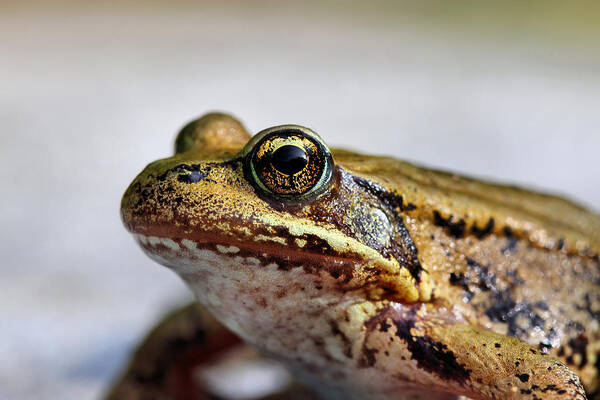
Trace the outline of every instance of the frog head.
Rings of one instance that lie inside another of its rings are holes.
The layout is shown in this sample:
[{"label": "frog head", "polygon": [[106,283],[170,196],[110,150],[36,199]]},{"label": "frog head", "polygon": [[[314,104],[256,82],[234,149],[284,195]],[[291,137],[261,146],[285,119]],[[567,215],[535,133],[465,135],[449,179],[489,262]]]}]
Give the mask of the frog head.
[{"label": "frog head", "polygon": [[388,299],[409,302],[429,300],[431,287],[420,265],[409,235],[397,214],[400,204],[382,186],[354,173],[348,165],[360,163],[360,156],[346,151],[331,151],[317,133],[302,126],[286,125],[269,128],[251,137],[237,120],[224,114],[209,114],[184,126],[177,137],[174,156],[151,163],[135,179],[124,194],[121,206],[122,219],[141,247],[152,259],[174,270],[188,283],[200,301],[237,333],[248,331],[248,324],[272,326],[291,314],[316,313],[342,301],[366,301]]}]

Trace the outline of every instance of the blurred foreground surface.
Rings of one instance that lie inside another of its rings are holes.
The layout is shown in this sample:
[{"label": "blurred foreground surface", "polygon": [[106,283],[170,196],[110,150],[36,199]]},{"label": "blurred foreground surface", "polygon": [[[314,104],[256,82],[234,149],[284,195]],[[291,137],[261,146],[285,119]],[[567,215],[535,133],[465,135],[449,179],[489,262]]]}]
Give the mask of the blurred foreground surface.
[{"label": "blurred foreground surface", "polygon": [[122,227],[118,215],[120,196],[134,176],[149,162],[171,154],[175,132],[187,121],[211,109],[233,112],[254,132],[275,124],[296,123],[313,127],[330,144],[372,153],[386,154],[472,175],[525,184],[568,195],[598,210],[600,206],[599,152],[600,146],[600,55],[598,51],[600,6],[594,2],[520,2],[512,1],[494,4],[474,2],[372,2],[366,4],[329,1],[324,2],[219,2],[123,3],[114,2],[18,4],[4,1],[0,6],[0,120],[0,176],[3,187],[0,203],[0,255],[0,313],[4,319],[0,339],[0,399],[90,399],[102,396],[110,380],[118,374],[134,345],[161,314],[191,297],[175,275],[147,260]]}]

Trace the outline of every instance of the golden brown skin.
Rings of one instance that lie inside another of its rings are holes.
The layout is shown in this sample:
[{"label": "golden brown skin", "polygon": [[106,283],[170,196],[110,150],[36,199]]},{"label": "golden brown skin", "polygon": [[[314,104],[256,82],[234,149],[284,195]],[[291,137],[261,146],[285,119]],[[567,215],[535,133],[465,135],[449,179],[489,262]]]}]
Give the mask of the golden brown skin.
[{"label": "golden brown skin", "polygon": [[578,399],[588,398],[597,398],[600,343],[600,217],[564,199],[417,167],[391,158],[366,156],[333,149],[332,181],[313,198],[279,199],[258,189],[246,164],[254,142],[244,148],[250,137],[239,123],[227,115],[211,114],[187,126],[177,139],[176,156],[152,163],[132,182],[122,201],[123,221],[150,257],[174,270],[185,280],[201,302],[214,316],[246,341],[285,364],[324,398],[416,399],[455,398],[458,394],[477,399]]}]

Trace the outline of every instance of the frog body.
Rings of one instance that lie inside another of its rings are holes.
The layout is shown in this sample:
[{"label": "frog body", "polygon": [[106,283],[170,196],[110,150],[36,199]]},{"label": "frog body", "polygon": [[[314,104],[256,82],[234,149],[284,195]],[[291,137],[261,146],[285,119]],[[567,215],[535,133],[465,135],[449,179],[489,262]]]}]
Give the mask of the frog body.
[{"label": "frog body", "polygon": [[149,257],[179,273],[202,305],[232,332],[267,355],[282,362],[323,399],[453,399],[460,395],[478,399],[581,399],[597,397],[600,342],[600,217],[564,199],[517,188],[494,184],[416,166],[390,158],[367,156],[343,150],[329,150],[318,135],[306,128],[290,125],[269,128],[252,138],[238,121],[224,114],[209,114],[187,125],[177,137],[175,156],[150,164],[132,183],[123,197],[121,212],[125,224]]}]

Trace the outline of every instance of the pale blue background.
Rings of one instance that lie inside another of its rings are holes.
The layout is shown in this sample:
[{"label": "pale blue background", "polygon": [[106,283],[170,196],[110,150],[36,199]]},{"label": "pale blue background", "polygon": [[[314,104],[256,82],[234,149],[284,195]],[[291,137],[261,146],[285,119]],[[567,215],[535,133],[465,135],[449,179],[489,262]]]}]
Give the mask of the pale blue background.
[{"label": "pale blue background", "polygon": [[532,185],[567,195],[600,209],[600,94],[599,9],[596,3],[560,2],[505,2],[496,10],[491,2],[371,2],[367,5],[336,1],[299,3],[284,2],[170,3],[75,2],[45,3],[31,4],[1,2],[0,8],[0,256],[0,399],[97,399],[139,339],[161,313],[191,297],[175,275],[146,259],[122,227],[118,215],[119,199],[129,182],[148,162],[170,154],[175,133],[186,121],[208,110],[227,110],[239,116],[251,131],[282,123],[301,123],[315,128],[329,143],[373,153],[386,154],[475,175]]}]

